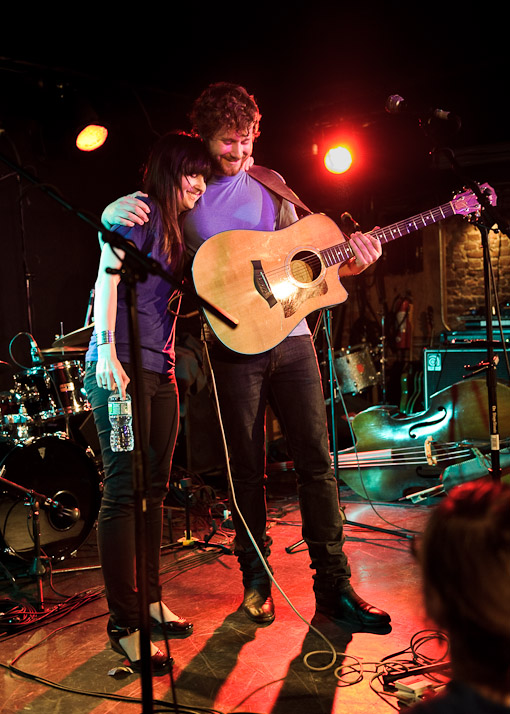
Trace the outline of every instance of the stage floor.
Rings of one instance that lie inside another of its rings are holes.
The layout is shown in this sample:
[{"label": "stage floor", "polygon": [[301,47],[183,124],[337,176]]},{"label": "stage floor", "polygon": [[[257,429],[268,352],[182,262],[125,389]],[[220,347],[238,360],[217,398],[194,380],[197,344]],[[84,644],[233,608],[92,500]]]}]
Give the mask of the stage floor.
[{"label": "stage floor", "polygon": [[[268,627],[257,627],[238,610],[242,597],[242,587],[235,557],[215,549],[166,547],[162,559],[164,599],[173,610],[195,622],[191,638],[170,641],[177,704],[182,712],[258,712],[262,714],[324,714],[334,712],[387,712],[399,704],[396,699],[385,700],[372,689],[383,690],[379,680],[371,683],[378,662],[394,658],[416,641],[419,657],[432,658],[445,649],[443,643],[420,633],[431,628],[423,613],[417,564],[411,554],[409,532],[420,533],[433,504],[379,503],[372,506],[345,488],[340,492],[348,521],[363,525],[346,525],[346,550],[351,561],[353,586],[367,601],[388,611],[392,617],[391,631],[385,634],[358,632],[315,614],[308,555],[302,545],[289,554],[285,549],[300,540],[300,518],[294,486],[288,476],[271,478],[268,491],[273,543],[271,560],[276,580],[294,608],[275,587],[276,621]],[[116,677],[108,674],[123,663],[122,657],[110,649],[105,632],[107,616],[100,571],[94,568],[97,563],[94,529],[75,555],[55,564],[52,580],[45,576],[43,593],[47,606],[72,596],[77,607],[60,620],[40,624],[36,629],[0,637],[1,712],[34,712],[38,714],[133,712],[142,711],[142,704],[128,700],[142,697],[140,675],[118,672]],[[17,559],[6,564],[17,583],[18,591],[2,568],[0,597],[20,602],[37,595],[34,584],[17,565]],[[172,711],[172,686],[168,675],[153,677],[154,711]],[[182,535],[183,512],[174,509],[172,541]],[[195,535],[201,536],[208,523],[203,513],[191,517]],[[233,532],[225,528],[213,538],[228,545]],[[377,532],[361,526],[376,525],[396,533]],[[57,572],[77,566],[93,568],[76,572]],[[18,673],[5,669],[15,656]],[[220,515],[224,504],[213,502],[213,512]],[[310,621],[328,639],[327,643],[309,625]],[[34,680],[38,676],[60,687]],[[322,651],[304,662],[304,655]],[[398,657],[410,660],[409,653]]]}]

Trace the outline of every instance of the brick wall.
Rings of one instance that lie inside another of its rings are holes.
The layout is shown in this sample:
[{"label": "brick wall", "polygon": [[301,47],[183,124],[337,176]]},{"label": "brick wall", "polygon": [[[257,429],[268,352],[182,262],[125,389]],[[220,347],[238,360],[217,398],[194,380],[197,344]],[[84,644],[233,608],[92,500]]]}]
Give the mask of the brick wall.
[{"label": "brick wall", "polygon": [[[484,292],[483,256],[480,232],[476,227],[457,217],[444,222],[442,226],[442,243],[446,292],[444,310],[447,324],[453,329],[459,329],[462,325],[459,318],[474,309],[483,309],[485,303]],[[507,235],[490,231],[489,236],[489,243],[492,266],[500,303],[510,301],[510,241]]]}]

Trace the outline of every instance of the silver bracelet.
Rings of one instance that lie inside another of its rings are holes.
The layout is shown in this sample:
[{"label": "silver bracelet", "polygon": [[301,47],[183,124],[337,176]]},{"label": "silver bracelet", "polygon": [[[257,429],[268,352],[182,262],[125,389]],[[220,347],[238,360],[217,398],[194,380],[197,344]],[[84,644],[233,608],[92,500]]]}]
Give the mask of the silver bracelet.
[{"label": "silver bracelet", "polygon": [[99,333],[97,339],[97,347],[102,345],[111,343],[115,343],[115,332],[111,330],[106,330]]}]

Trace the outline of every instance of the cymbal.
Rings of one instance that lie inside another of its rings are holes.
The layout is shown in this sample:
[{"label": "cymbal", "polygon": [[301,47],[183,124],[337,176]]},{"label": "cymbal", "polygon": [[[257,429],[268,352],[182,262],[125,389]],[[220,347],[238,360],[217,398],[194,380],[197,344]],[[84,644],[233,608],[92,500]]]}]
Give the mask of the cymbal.
[{"label": "cymbal", "polygon": [[82,354],[87,351],[87,347],[83,346],[78,346],[74,347],[70,346],[64,346],[60,347],[54,347],[40,350],[41,354],[50,356],[62,354],[66,355],[71,353],[78,354]]},{"label": "cymbal", "polygon": [[88,325],[58,338],[52,343],[52,348],[55,348],[71,346],[87,345],[92,334],[94,326],[94,322]]}]

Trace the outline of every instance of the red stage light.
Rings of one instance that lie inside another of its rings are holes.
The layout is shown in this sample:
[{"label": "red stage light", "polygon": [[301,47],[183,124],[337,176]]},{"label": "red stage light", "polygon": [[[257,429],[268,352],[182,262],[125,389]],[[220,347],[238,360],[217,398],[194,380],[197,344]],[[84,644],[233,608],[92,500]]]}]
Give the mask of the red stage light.
[{"label": "red stage light", "polygon": [[327,151],[324,158],[324,163],[328,171],[335,174],[340,174],[346,172],[352,166],[353,158],[351,151],[346,146],[336,146]]}]

